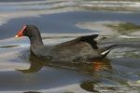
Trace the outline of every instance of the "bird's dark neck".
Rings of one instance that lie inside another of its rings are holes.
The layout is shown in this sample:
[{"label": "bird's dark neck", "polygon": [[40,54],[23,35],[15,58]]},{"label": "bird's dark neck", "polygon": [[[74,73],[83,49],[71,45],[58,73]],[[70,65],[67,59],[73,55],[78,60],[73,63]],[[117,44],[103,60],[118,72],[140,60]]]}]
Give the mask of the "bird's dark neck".
[{"label": "bird's dark neck", "polygon": [[31,48],[34,48],[39,47],[44,45],[42,39],[40,35],[39,36],[35,36],[29,37],[31,46]]}]

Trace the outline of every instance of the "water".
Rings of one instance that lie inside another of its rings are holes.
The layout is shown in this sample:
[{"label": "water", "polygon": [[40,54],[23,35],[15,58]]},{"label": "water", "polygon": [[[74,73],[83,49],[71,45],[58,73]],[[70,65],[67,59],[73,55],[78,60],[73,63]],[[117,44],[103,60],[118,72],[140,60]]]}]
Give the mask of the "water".
[{"label": "water", "polygon": [[[117,43],[121,44],[125,43],[129,44],[120,47],[114,48],[108,56],[108,58],[103,60],[100,62],[97,61],[92,64],[68,64],[62,63],[56,64],[45,62],[29,53],[29,40],[26,38],[17,39],[13,38],[19,29],[25,24],[33,24],[38,26],[44,38],[43,42],[47,45],[53,44],[52,45],[70,40],[80,34],[91,34],[98,33],[98,31],[91,31],[87,29],[81,29],[75,26],[76,24],[81,22],[104,21],[117,21],[132,22],[140,25],[139,17],[140,13],[122,13],[108,12],[88,11],[78,10],[80,11],[62,12],[50,14],[40,14],[42,15],[35,14],[35,16],[28,16],[28,15],[20,17],[11,17],[4,22],[0,27],[0,54],[1,52],[0,61],[0,93],[18,93],[29,92],[29,91],[45,93],[63,93],[67,92],[74,93],[88,93],[92,92],[111,93],[121,93],[119,92],[126,93],[139,93],[140,74],[139,73],[140,69],[139,67],[140,65],[139,39],[120,39],[116,40],[115,38],[104,40],[100,43],[100,45],[104,44]],[[33,2],[31,0],[28,6],[24,8],[25,1],[20,1],[15,0],[14,2],[6,1],[1,1],[0,4],[4,5],[0,7],[0,13],[4,14],[10,11],[9,15],[23,11],[25,14],[29,12],[33,12],[36,8],[44,11],[44,9],[46,2],[51,8],[53,4],[64,3],[71,7],[76,3],[66,4],[69,3],[65,1],[57,2],[50,2],[46,0],[39,1]],[[6,8],[5,5],[7,5],[9,4],[11,8]],[[59,34],[57,38],[54,36]],[[23,4],[23,6],[20,5]]]},{"label": "water", "polygon": [[[92,31],[85,29],[81,29],[75,26],[77,23],[82,22],[99,21],[118,21],[131,22],[135,23],[140,24],[139,20],[136,19],[139,19],[140,13],[130,13],[132,14],[126,13],[120,13],[102,12],[93,12],[81,11],[77,11],[79,12],[74,12],[58,13],[54,15],[55,14],[45,14],[41,15],[38,17],[31,17],[19,18],[15,18],[10,20],[6,23],[2,25],[1,26],[0,30],[0,34],[2,34],[0,38],[1,39],[10,37],[14,36],[21,27],[26,24],[30,24],[37,25],[42,33],[57,33],[55,34],[62,33],[89,33]],[[4,31],[5,33],[2,32]],[[95,32],[96,34],[96,31]],[[7,34],[8,33],[10,34]]]}]

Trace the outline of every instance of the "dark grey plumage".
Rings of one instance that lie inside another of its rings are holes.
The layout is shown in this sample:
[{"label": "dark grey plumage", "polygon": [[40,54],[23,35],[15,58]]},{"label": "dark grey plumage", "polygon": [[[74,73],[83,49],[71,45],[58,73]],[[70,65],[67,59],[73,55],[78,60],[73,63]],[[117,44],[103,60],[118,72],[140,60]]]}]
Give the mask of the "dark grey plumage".
[{"label": "dark grey plumage", "polygon": [[109,49],[110,49],[116,45],[112,45],[105,47],[101,48],[98,48],[97,43],[94,39],[99,35],[92,35],[82,36],[77,38],[64,43],[59,44],[54,46],[46,46],[43,44],[41,36],[39,31],[37,27],[33,25],[27,25],[27,28],[23,31],[23,35],[29,37],[31,44],[30,50],[32,54],[33,54],[46,59],[47,60],[49,60],[53,62],[93,62],[95,58],[96,59],[101,59],[105,57],[110,52]]}]

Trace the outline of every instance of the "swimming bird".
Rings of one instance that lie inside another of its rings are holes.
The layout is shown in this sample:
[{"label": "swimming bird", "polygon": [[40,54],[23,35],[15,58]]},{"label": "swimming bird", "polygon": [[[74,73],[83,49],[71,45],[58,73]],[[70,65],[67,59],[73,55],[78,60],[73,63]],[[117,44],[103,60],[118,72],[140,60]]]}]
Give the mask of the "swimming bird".
[{"label": "swimming bird", "polygon": [[21,30],[17,33],[15,37],[20,37],[25,36],[29,38],[30,42],[30,50],[31,54],[35,55],[41,58],[43,58],[52,62],[92,62],[96,59],[102,59],[107,56],[107,54],[111,51],[109,50],[115,46],[116,45],[111,45],[101,48],[100,49],[97,45],[97,41],[93,40],[99,35],[97,34],[91,35],[81,36],[69,41],[55,45],[52,45],[48,46],[44,45],[42,40],[40,32],[37,26],[33,25],[24,25]]}]

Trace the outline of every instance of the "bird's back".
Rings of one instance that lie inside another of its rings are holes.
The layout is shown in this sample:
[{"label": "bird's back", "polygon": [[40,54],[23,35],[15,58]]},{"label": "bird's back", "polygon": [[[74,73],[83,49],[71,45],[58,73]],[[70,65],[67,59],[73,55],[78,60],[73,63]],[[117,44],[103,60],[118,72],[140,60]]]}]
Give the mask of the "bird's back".
[{"label": "bird's back", "polygon": [[50,57],[51,59],[51,61],[60,61],[64,62],[79,61],[88,61],[86,60],[91,59],[96,56],[100,56],[99,55],[97,51],[97,49],[93,49],[93,48],[89,43],[80,41],[81,42],[71,43],[66,43],[68,42],[54,46],[45,46],[41,49],[38,51],[41,53],[38,53],[42,56],[46,57],[46,58]]}]

